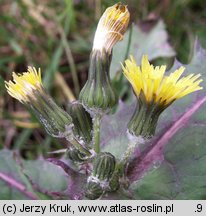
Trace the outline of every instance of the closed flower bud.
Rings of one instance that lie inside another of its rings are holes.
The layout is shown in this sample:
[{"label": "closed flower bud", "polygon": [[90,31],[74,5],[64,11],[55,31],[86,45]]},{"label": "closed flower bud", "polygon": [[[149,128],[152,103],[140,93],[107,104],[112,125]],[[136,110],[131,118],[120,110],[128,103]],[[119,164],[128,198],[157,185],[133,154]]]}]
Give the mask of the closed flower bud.
[{"label": "closed flower bud", "polygon": [[108,181],[112,176],[115,169],[116,160],[114,156],[110,153],[106,152],[100,152],[95,158],[93,164],[93,170],[92,175],[101,181]]},{"label": "closed flower bud", "polygon": [[89,199],[93,200],[97,199],[101,197],[104,191],[103,190],[100,184],[100,182],[92,181],[91,181],[87,182],[87,183],[85,191],[85,196]]},{"label": "closed flower bud", "polygon": [[71,103],[68,106],[68,112],[72,118],[73,123],[74,125],[73,130],[74,134],[79,140],[83,140],[86,146],[89,145],[92,140],[92,119],[90,115],[84,108],[80,102],[76,101]]},{"label": "closed flower bud", "polygon": [[93,51],[91,54],[90,61],[90,65],[88,79],[85,85],[81,91],[80,94],[80,100],[86,108],[86,109],[90,110],[95,113],[96,112],[106,112],[110,110],[116,103],[117,102],[117,98],[110,81],[109,71],[111,59],[111,56],[108,56],[108,55],[104,49],[102,52],[98,51]]},{"label": "closed flower bud", "polygon": [[119,172],[115,170],[109,182],[109,191],[112,192],[117,191],[118,190],[120,186],[119,181],[120,175],[119,177]]}]

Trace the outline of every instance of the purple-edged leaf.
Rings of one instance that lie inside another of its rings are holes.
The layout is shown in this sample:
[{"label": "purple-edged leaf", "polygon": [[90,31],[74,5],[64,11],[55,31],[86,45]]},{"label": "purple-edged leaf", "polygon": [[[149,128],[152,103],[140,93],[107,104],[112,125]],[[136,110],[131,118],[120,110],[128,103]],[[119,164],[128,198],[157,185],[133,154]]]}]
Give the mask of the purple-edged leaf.
[{"label": "purple-edged leaf", "polygon": [[68,164],[61,160],[55,159],[48,159],[48,161],[44,160],[26,161],[25,160],[23,164],[24,168],[24,172],[32,183],[35,188],[41,192],[51,196],[56,199],[81,199],[83,195],[83,190],[86,180],[85,175],[79,173],[71,169]]},{"label": "purple-edged leaf", "polygon": [[[134,198],[139,199],[206,199],[206,110],[206,51],[200,47],[200,46],[197,42],[194,51],[194,56],[190,64],[184,65],[186,68],[184,75],[191,73],[201,73],[204,81],[200,84],[205,88],[201,91],[195,92],[179,100],[174,103],[162,113],[161,117],[158,123],[156,135],[146,146],[147,147],[140,152],[136,152],[136,158],[132,161],[128,171],[128,176],[132,183],[131,188],[134,192]],[[118,124],[116,132],[114,123],[111,130],[107,124],[102,127],[111,132],[116,136],[116,143],[115,141],[115,137],[113,137],[113,152],[119,151],[119,136],[123,137],[127,135],[119,131],[120,126]],[[118,114],[115,115],[117,123],[122,123],[124,128],[132,113],[129,113],[128,105],[127,107],[121,109]],[[176,61],[171,71],[180,66],[181,64]],[[123,122],[119,119],[122,115]],[[106,132],[103,136],[107,137]]]},{"label": "purple-edged leaf", "polygon": [[7,150],[1,150],[0,153],[0,200],[9,199],[38,199],[38,195],[33,192],[31,185],[28,181],[27,179],[21,171],[21,169],[18,163],[17,164],[15,153]]},{"label": "purple-edged leaf", "polygon": [[[75,184],[72,178],[68,177],[68,172],[62,167],[45,160],[40,160],[26,161],[17,156],[13,151],[5,150],[1,150],[0,153],[0,200],[3,199],[53,199],[51,198],[69,199],[73,198],[72,196],[76,191],[74,189]],[[69,192],[73,189],[72,193]]]},{"label": "purple-edged leaf", "polygon": [[82,174],[73,169],[71,163],[66,158],[62,158],[62,160],[52,158],[48,159],[50,162],[60,167],[68,174],[69,182],[67,189],[65,194],[67,194],[67,200],[69,195],[70,200],[71,199],[82,199],[84,195],[84,192],[85,184],[87,180],[87,176],[84,174]]},{"label": "purple-edged leaf", "polygon": [[24,169],[24,173],[28,176],[31,182],[41,191],[47,191],[50,193],[61,193],[65,191],[66,190],[69,183],[68,181],[68,177],[61,167],[55,165],[45,160],[36,160],[34,161],[24,161],[23,165]]},{"label": "purple-edged leaf", "polygon": [[[175,56],[175,52],[168,42],[168,35],[166,31],[164,22],[160,19],[157,24],[148,32],[146,32],[142,31],[139,27],[133,24],[131,27],[132,29],[131,41],[128,54],[134,56],[138,64],[140,63],[143,54],[147,54],[149,58],[149,60],[152,60],[159,57],[170,57]],[[121,68],[120,62],[123,62],[125,58],[127,50],[129,37],[129,32],[128,30],[124,37],[124,39],[116,44],[113,50],[113,54],[111,66],[110,71],[110,75],[112,79],[114,78],[118,70],[122,69]]]}]

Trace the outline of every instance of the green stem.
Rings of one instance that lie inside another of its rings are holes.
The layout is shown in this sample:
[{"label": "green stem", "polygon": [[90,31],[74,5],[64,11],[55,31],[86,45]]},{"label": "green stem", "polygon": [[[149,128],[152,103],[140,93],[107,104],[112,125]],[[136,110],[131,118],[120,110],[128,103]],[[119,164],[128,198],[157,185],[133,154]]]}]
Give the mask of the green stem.
[{"label": "green stem", "polygon": [[124,161],[126,164],[129,160],[129,159],[134,151],[136,145],[132,144],[133,145],[129,145],[126,150],[123,156],[122,161]]},{"label": "green stem", "polygon": [[136,141],[135,139],[135,143],[134,141],[132,142],[131,140],[121,160],[121,162],[125,164],[125,165],[129,162],[130,158],[134,152],[134,151],[138,144],[141,144],[147,140],[140,139],[142,140],[138,140],[138,137]]},{"label": "green stem", "polygon": [[81,152],[87,155],[87,156],[91,156],[91,154],[89,150],[88,150],[79,143],[71,134],[67,134],[65,138],[70,142],[72,143],[75,148],[76,148]]},{"label": "green stem", "polygon": [[101,115],[99,114],[95,114],[93,121],[93,133],[94,149],[96,153],[99,153],[100,151],[100,129]]}]

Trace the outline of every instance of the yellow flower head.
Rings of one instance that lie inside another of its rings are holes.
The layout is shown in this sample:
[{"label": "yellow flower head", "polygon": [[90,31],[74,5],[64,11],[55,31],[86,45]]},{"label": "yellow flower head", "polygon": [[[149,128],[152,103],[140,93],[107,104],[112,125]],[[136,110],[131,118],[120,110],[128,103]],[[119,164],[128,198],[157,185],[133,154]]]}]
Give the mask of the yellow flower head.
[{"label": "yellow flower head", "polygon": [[120,4],[122,3],[118,3],[114,5],[106,9],[106,10],[100,19],[99,23],[98,24],[94,39],[93,45],[93,49],[100,50],[104,49],[108,52],[110,53],[112,49],[116,42],[122,40],[123,36],[126,31],[129,21],[130,15],[127,6]]},{"label": "yellow flower head", "polygon": [[139,98],[141,92],[143,93],[145,98],[146,102],[152,102],[157,103],[160,105],[167,106],[175,100],[180,98],[192,92],[203,89],[198,85],[203,81],[200,78],[199,80],[200,74],[195,75],[193,74],[180,78],[186,68],[181,67],[169,75],[165,75],[166,65],[153,67],[153,65],[149,63],[148,58],[145,54],[142,58],[142,67],[137,66],[133,56],[125,61],[125,66],[122,65],[123,71],[124,74],[131,84],[137,97]]},{"label": "yellow flower head", "polygon": [[33,67],[28,67],[28,71],[23,73],[24,74],[16,74],[14,71],[12,75],[13,77],[13,81],[5,82],[5,85],[9,94],[13,97],[20,101],[22,103],[26,103],[30,101],[29,98],[30,97],[31,98],[34,90],[39,91],[41,92],[43,88],[41,78],[41,72],[39,67],[38,71]]}]

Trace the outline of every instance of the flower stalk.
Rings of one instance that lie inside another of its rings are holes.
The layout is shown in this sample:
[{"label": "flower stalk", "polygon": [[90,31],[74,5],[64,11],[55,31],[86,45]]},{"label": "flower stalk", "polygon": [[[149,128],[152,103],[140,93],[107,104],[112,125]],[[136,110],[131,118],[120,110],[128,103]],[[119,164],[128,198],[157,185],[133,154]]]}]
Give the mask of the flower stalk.
[{"label": "flower stalk", "polygon": [[94,149],[96,153],[99,153],[100,151],[100,128],[101,116],[100,114],[96,114],[93,119],[93,135]]}]

